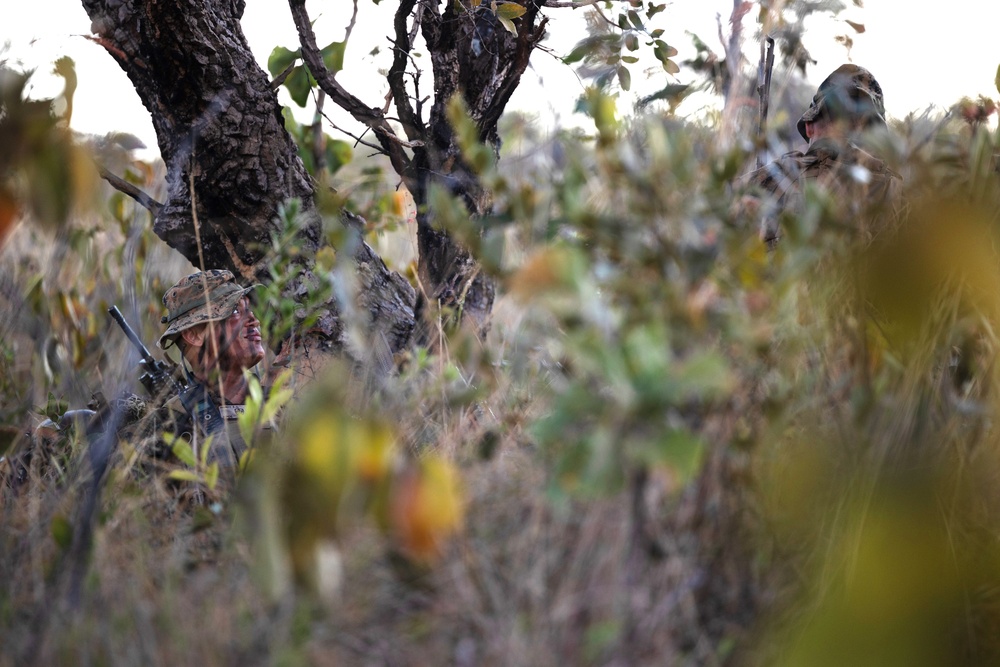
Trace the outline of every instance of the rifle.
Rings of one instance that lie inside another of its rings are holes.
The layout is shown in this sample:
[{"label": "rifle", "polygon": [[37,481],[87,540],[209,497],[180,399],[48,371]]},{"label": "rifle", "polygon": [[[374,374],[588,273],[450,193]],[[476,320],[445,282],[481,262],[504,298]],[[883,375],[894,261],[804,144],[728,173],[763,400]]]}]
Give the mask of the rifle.
[{"label": "rifle", "polygon": [[759,115],[757,132],[758,146],[757,161],[756,165],[758,170],[764,166],[764,149],[766,145],[766,123],[769,109],[771,78],[774,60],[774,39],[767,34],[761,42],[761,53],[758,71],[758,80],[757,91],[759,98]]},{"label": "rifle", "polygon": [[138,350],[142,358],[140,365],[144,371],[139,380],[151,397],[155,398],[162,395],[166,391],[173,393],[179,393],[185,389],[185,385],[177,378],[174,365],[164,361],[159,361],[154,358],[116,306],[111,306],[108,310],[109,315],[116,321],[129,340]]}]

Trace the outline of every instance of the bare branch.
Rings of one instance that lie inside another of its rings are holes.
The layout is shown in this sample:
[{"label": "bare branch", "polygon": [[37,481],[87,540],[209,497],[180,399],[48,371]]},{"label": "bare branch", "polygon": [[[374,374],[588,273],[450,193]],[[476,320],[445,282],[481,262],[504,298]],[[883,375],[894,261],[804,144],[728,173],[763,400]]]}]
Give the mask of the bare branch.
[{"label": "bare branch", "polygon": [[[407,20],[413,11],[416,0],[402,0],[394,16],[394,57],[387,78],[400,120],[407,138],[411,141],[422,139],[426,133],[422,121],[414,112],[405,89],[405,74],[412,44],[412,40],[407,29]],[[416,29],[422,12],[419,12],[414,21],[414,29]]]},{"label": "bare branch", "polygon": [[352,115],[357,121],[366,125],[373,130],[383,150],[388,156],[395,170],[407,183],[412,183],[414,177],[412,163],[380,109],[365,105],[362,100],[351,94],[338,83],[323,62],[305,5],[305,0],[289,0],[289,7],[298,31],[304,60],[317,83],[333,102]]},{"label": "bare branch", "polygon": [[419,32],[420,24],[421,23],[424,10],[424,5],[422,2],[417,5],[415,14],[414,15],[414,21],[409,34],[409,39],[408,43],[412,46],[416,37]]},{"label": "bare branch", "polygon": [[162,208],[162,204],[134,185],[126,181],[109,171],[102,165],[95,163],[99,171],[100,176],[116,189],[132,198],[138,203],[151,212],[155,217]]},{"label": "bare branch", "polygon": [[551,0],[544,0],[540,4],[545,7],[556,8],[566,8],[577,9],[596,5],[602,0],[581,0],[576,2]]},{"label": "bare branch", "polygon": [[314,167],[317,174],[322,172],[327,168],[324,151],[325,147],[325,139],[322,128],[322,121],[323,115],[322,110],[326,96],[324,91],[320,90],[315,99],[316,108],[313,123],[311,127],[313,133],[311,151],[312,149]]},{"label": "bare branch", "polygon": [[270,87],[272,90],[276,90],[282,85],[296,65],[298,63],[294,60],[270,83]]},{"label": "bare branch", "polygon": [[[321,114],[333,129],[355,140],[355,146],[360,144],[377,151],[380,154],[385,154],[385,150],[380,146],[362,140],[363,135],[355,135],[336,125],[326,114],[321,112]],[[369,130],[366,128],[365,133]]]},{"label": "bare branch", "polygon": [[358,13],[358,0],[353,0],[353,11],[351,19],[345,33],[344,41],[346,45],[351,35],[355,26]]}]

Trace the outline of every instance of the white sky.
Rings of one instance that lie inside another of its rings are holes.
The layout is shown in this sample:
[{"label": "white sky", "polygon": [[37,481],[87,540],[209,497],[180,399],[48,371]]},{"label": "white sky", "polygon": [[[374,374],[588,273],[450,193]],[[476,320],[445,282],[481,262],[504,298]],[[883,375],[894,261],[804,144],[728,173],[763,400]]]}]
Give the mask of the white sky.
[{"label": "white sky", "polygon": [[[964,95],[998,97],[994,79],[1000,59],[1000,43],[995,34],[1000,21],[1000,3],[995,0],[957,0],[920,7],[897,0],[868,0],[862,10],[851,6],[837,21],[814,21],[805,40],[819,62],[810,70],[810,81],[817,83],[848,58],[844,47],[834,42],[834,35],[852,32],[842,20],[846,18],[866,25],[865,34],[855,34],[850,60],[870,69],[884,88],[888,115],[899,118],[932,105],[946,108]],[[155,150],[155,137],[148,115],[123,72],[101,47],[81,37],[90,32],[90,22],[80,3],[74,0],[34,0],[6,10],[0,32],[0,43],[10,42],[7,56],[39,71],[33,82],[35,96],[55,96],[61,89],[61,79],[45,75],[57,57],[67,54],[76,61],[79,85],[74,102],[73,128],[81,132],[103,134],[112,130],[131,132]],[[347,68],[338,78],[347,88],[374,106],[380,106],[387,87],[376,69],[387,66],[390,15],[396,3],[385,0],[378,6],[362,0],[359,21],[347,50]],[[545,53],[538,52],[508,108],[536,112],[545,124],[580,122],[572,117],[573,104],[583,86],[571,69]],[[693,53],[685,29],[699,34],[717,53],[722,51],[717,35],[716,14],[721,12],[724,24],[734,4],[729,0],[675,0],[655,20],[654,26],[668,29],[665,38],[681,50],[679,60]],[[242,27],[262,68],[273,46],[296,47],[297,36],[285,0],[248,0]],[[313,1],[310,6],[320,44],[342,39],[349,16],[349,0],[321,3]],[[563,56],[583,34],[582,10],[547,9],[550,19],[548,45]],[[650,81],[633,70],[633,92],[649,94],[672,80],[660,69]],[[753,11],[746,20],[746,37],[753,38]],[[367,55],[376,43],[382,47],[382,55],[374,59]],[[692,77],[682,71],[675,81],[686,82]],[[328,8],[334,5],[343,10],[334,15]]]}]

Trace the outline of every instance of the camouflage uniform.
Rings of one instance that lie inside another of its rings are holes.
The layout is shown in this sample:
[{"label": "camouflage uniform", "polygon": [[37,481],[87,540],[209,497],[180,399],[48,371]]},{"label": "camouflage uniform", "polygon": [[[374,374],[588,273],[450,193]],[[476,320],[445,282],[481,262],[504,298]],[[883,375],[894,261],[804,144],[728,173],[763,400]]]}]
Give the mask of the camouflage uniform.
[{"label": "camouflage uniform", "polygon": [[[218,461],[221,466],[235,466],[248,448],[239,431],[237,417],[245,410],[243,405],[227,405],[214,387],[205,386],[188,373],[188,388],[183,392],[170,398],[161,409],[161,418],[165,420],[165,429],[185,438],[197,445],[211,434],[212,442],[208,457],[210,461]],[[257,286],[241,287],[229,270],[210,270],[190,275],[182,279],[167,291],[162,299],[169,312],[161,321],[169,325],[156,344],[165,350],[175,343],[183,331],[200,324],[227,319],[241,299]]]},{"label": "camouflage uniform", "polygon": [[[760,216],[761,236],[772,249],[780,236],[779,215],[784,210],[801,211],[803,194],[809,182],[826,191],[837,205],[839,219],[849,222],[863,241],[868,241],[878,233],[885,222],[884,213],[895,205],[900,191],[900,179],[883,161],[862,149],[850,140],[825,137],[813,140],[805,152],[793,151],[746,176],[742,184],[764,195],[761,205],[754,207]],[[869,71],[855,65],[843,65],[832,73],[820,86],[809,107],[796,124],[799,133],[809,142],[805,123],[826,120],[847,123],[852,132],[877,127],[886,127],[882,89]]]}]

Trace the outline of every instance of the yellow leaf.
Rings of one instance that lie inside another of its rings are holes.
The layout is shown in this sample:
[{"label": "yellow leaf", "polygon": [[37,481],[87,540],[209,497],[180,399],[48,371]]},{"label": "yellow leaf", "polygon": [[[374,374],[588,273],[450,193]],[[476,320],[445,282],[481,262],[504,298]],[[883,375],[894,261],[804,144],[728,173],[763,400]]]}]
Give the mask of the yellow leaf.
[{"label": "yellow leaf", "polygon": [[564,285],[571,272],[572,257],[567,249],[549,247],[537,252],[529,258],[511,279],[510,288],[511,293],[523,299],[529,299],[545,291]]},{"label": "yellow leaf", "polygon": [[464,508],[458,473],[450,463],[439,457],[432,456],[421,461],[418,468],[408,470],[397,480],[393,493],[391,512],[393,531],[404,549],[414,557],[424,560],[431,560],[439,556],[447,540],[460,529],[463,520]]},{"label": "yellow leaf", "polygon": [[387,428],[383,426],[374,426],[360,442],[355,463],[355,468],[359,476],[367,482],[374,482],[384,478],[391,468],[396,451],[394,434]]},{"label": "yellow leaf", "polygon": [[512,20],[521,16],[526,12],[526,8],[523,6],[513,2],[504,2],[498,6],[496,11],[498,16],[502,19]]},{"label": "yellow leaf", "polygon": [[1,248],[7,235],[13,228],[14,224],[18,217],[19,213],[19,207],[12,197],[4,191],[0,189],[0,246]]},{"label": "yellow leaf", "polygon": [[186,470],[174,470],[167,474],[170,479],[182,481],[187,481],[196,483],[200,483],[202,481],[200,475],[192,471]]},{"label": "yellow leaf", "polygon": [[219,474],[219,467],[217,462],[213,462],[208,468],[205,475],[205,481],[206,485],[210,490],[214,490],[216,486]]},{"label": "yellow leaf", "polygon": [[186,440],[179,438],[174,438],[171,436],[170,446],[173,453],[180,461],[189,466],[194,467],[196,463],[194,452],[190,444]]},{"label": "yellow leaf", "polygon": [[335,264],[336,258],[336,252],[332,246],[325,246],[316,251],[316,265],[323,271],[327,272],[332,270]]}]

